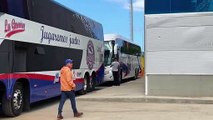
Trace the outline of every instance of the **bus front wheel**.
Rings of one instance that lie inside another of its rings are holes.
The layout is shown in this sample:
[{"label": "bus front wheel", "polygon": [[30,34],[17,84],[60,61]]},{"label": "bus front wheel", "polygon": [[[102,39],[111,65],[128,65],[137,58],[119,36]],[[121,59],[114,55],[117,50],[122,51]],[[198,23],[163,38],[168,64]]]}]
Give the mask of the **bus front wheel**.
[{"label": "bus front wheel", "polygon": [[23,103],[24,105],[23,100],[24,102],[23,97],[24,99],[23,92],[23,87],[21,83],[16,83],[14,87],[13,93],[11,97],[12,98],[8,100],[6,96],[6,95],[5,93],[2,99],[2,105],[3,113],[7,116],[12,117],[17,116],[21,114],[23,110]]}]

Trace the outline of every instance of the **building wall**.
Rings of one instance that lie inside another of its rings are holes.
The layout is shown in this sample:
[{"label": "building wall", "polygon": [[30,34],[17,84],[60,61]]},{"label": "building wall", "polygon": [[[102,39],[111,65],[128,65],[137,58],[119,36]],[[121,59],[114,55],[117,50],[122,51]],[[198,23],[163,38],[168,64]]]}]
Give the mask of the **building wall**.
[{"label": "building wall", "polygon": [[180,96],[203,96],[207,97],[209,96],[213,96],[212,87],[213,89],[213,39],[212,41],[213,35],[212,33],[213,29],[213,13],[208,12],[208,13],[203,12],[201,13],[184,13],[162,14],[149,14],[145,15],[146,26],[145,37],[145,62],[146,94],[149,95]]},{"label": "building wall", "polygon": [[200,12],[213,11],[213,0],[145,0],[145,13],[148,14],[155,14],[170,13],[174,13],[191,12]]},{"label": "building wall", "polygon": [[148,95],[165,96],[172,96],[191,97],[213,97],[213,76],[211,75],[151,75],[149,76],[148,77]]}]

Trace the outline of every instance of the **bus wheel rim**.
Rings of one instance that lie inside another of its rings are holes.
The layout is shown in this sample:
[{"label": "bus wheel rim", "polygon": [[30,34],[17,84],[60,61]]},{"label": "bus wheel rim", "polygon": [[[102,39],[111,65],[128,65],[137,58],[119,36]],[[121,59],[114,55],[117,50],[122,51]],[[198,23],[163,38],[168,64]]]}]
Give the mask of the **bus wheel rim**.
[{"label": "bus wheel rim", "polygon": [[21,90],[18,89],[14,91],[13,100],[13,105],[15,110],[17,110],[21,108],[23,99]]},{"label": "bus wheel rim", "polygon": [[87,88],[87,80],[88,79],[84,78],[84,84],[83,88],[86,92]]}]

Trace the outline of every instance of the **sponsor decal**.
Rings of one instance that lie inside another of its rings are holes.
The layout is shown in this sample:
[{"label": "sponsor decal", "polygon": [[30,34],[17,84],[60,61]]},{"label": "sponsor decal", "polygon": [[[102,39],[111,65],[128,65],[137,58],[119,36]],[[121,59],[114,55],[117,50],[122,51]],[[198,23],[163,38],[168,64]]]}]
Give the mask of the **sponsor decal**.
[{"label": "sponsor decal", "polygon": [[54,80],[54,84],[59,82],[60,77],[59,73],[56,73],[55,76]]},{"label": "sponsor decal", "polygon": [[13,18],[10,22],[8,19],[5,19],[5,31],[3,31],[7,34],[6,35],[5,37],[9,38],[13,35],[18,33],[26,31],[25,30],[25,23],[21,22],[22,21],[17,21],[14,19]]},{"label": "sponsor decal", "polygon": [[58,34],[46,31],[45,32],[45,27],[43,26],[41,26],[41,39],[40,43],[43,43],[45,41],[43,40],[48,40],[48,44],[52,43],[51,42],[51,41],[55,41],[65,43],[67,43],[68,39],[68,37],[63,35]]},{"label": "sponsor decal", "polygon": [[92,70],[95,63],[95,53],[94,46],[91,40],[90,39],[87,45],[87,60],[86,58],[88,67],[91,71],[91,68]]},{"label": "sponsor decal", "polygon": [[122,69],[122,72],[126,74],[123,76],[127,76],[130,72],[130,68],[131,68],[129,64],[128,63],[126,64],[122,62],[120,62],[120,65]]},{"label": "sponsor decal", "polygon": [[77,77],[81,77],[82,73],[81,72],[77,72]]},{"label": "sponsor decal", "polygon": [[80,45],[80,39],[76,36],[74,37],[70,35],[71,36],[62,35],[58,33],[54,33],[46,30],[44,26],[41,26],[41,39],[40,43],[43,43],[45,40],[48,41],[48,44],[51,44],[52,41],[63,43],[69,44],[69,48],[70,47],[73,45]]}]

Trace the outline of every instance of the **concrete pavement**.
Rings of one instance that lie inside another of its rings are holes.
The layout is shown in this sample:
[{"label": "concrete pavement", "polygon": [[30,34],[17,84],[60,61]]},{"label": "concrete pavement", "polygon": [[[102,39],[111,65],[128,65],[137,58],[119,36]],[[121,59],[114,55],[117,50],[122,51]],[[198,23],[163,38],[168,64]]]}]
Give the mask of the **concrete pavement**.
[{"label": "concrete pavement", "polygon": [[[211,103],[213,101],[212,98],[188,98],[166,97],[162,97],[160,96],[156,97],[144,96],[144,79],[138,79],[138,80],[125,83],[120,86],[115,86],[109,87],[92,92],[82,96],[77,96],[77,105],[80,111],[84,112],[83,118],[74,118],[71,109],[69,100],[67,100],[64,107],[63,114],[65,118],[64,120],[76,119],[81,120],[130,120],[128,119],[137,120],[171,120],[213,120],[213,104],[206,104],[207,102]],[[41,119],[50,120],[56,120],[57,109],[59,101],[59,98],[55,98],[35,104],[29,112],[25,112],[21,115],[17,117],[13,118],[7,118],[0,115],[0,120],[43,120]],[[181,103],[187,103],[186,100],[190,103],[200,103],[198,102],[192,102],[198,100],[205,104],[177,104],[174,102]]]},{"label": "concrete pavement", "polygon": [[114,86],[110,87],[97,91],[92,92],[88,94],[78,97],[78,100],[81,101],[102,101],[121,102],[136,102],[155,103],[178,103],[197,104],[213,104],[213,97],[176,97],[158,96],[145,96],[145,82],[144,78],[141,78],[136,80],[124,83],[120,86]]},{"label": "concrete pavement", "polygon": [[[213,118],[213,105],[195,104],[170,104],[148,103],[144,103],[110,102],[98,102],[78,101],[78,107],[80,111],[84,112],[84,113],[83,117],[79,118],[74,118],[70,108],[70,104],[69,101],[67,101],[63,110],[64,120],[212,120]],[[20,116],[15,118],[6,118],[0,117],[1,120],[56,120],[56,117],[58,102],[56,101],[51,104],[42,105],[38,108],[34,108],[29,112],[24,113]]]}]

